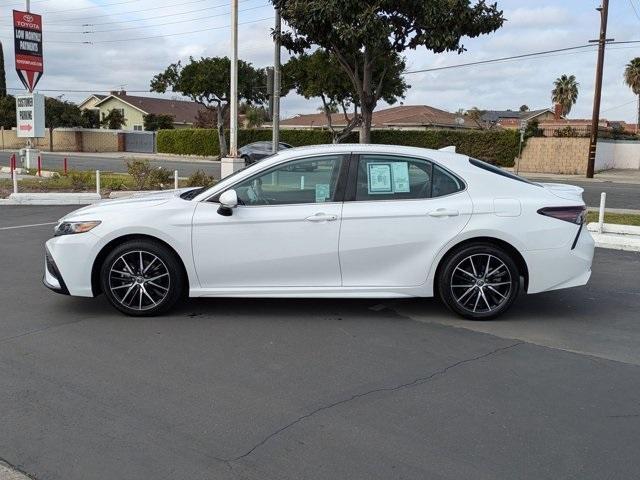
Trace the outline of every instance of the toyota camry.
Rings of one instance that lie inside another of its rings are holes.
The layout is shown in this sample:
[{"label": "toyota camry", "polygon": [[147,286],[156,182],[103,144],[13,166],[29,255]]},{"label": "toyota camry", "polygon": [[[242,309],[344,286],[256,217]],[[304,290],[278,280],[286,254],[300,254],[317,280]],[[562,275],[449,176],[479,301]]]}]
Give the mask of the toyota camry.
[{"label": "toyota camry", "polygon": [[154,315],[167,311],[184,297],[277,297],[376,298],[439,297],[453,312],[470,319],[491,319],[505,312],[522,292],[530,294],[584,285],[590,277],[594,243],[584,224],[586,210],[580,187],[534,183],[491,165],[448,149],[439,150],[377,145],[330,145],[288,149],[227,177],[212,187],[151,193],[139,197],[101,202],[72,212],[58,222],[53,238],[46,242],[44,284],[52,290],[69,295],[91,297],[103,294],[114,307],[129,316]]}]

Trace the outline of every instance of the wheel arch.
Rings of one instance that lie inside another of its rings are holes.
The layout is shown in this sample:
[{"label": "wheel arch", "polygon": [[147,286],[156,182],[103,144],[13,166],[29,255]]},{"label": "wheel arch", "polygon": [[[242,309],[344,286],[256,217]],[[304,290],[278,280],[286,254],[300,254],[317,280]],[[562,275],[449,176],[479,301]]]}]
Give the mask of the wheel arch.
[{"label": "wheel arch", "polygon": [[106,244],[102,248],[96,257],[93,263],[91,273],[91,285],[93,297],[99,295],[102,291],[100,283],[100,270],[104,261],[109,253],[115,248],[124,243],[133,240],[149,240],[161,244],[170,250],[175,256],[181,265],[184,278],[187,279],[187,285],[190,285],[189,275],[183,260],[174,247],[165,241],[155,236],[146,234],[125,234],[111,240]]},{"label": "wheel arch", "polygon": [[523,279],[523,283],[522,287],[524,292],[527,292],[529,281],[529,270],[526,261],[520,251],[510,243],[504,240],[495,237],[487,236],[479,236],[466,239],[459,242],[450,247],[441,257],[436,268],[433,280],[433,288],[434,294],[437,294],[438,279],[441,271],[447,259],[458,250],[469,245],[481,243],[493,245],[504,250],[512,257],[518,268],[520,274]]}]

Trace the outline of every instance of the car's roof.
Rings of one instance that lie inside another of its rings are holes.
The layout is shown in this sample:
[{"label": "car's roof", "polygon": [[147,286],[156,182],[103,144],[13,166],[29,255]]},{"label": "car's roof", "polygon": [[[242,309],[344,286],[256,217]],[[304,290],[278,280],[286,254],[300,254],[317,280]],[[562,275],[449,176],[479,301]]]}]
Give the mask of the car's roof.
[{"label": "car's roof", "polygon": [[455,153],[456,152],[405,146],[378,144],[324,144],[322,145],[316,145],[299,147],[295,147],[279,153],[278,158],[282,159],[304,155],[331,154],[360,153],[365,153],[411,155],[428,158],[435,160],[444,161],[456,159],[462,159],[467,160],[468,156]]}]

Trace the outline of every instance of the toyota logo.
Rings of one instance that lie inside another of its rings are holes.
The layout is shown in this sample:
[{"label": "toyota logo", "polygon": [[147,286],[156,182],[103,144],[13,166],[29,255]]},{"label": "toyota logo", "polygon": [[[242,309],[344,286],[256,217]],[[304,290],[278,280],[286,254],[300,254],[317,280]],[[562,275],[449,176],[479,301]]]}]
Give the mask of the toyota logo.
[{"label": "toyota logo", "polygon": [[23,16],[23,20],[30,23],[31,21],[32,23],[34,19],[32,15],[28,15],[28,14]]}]

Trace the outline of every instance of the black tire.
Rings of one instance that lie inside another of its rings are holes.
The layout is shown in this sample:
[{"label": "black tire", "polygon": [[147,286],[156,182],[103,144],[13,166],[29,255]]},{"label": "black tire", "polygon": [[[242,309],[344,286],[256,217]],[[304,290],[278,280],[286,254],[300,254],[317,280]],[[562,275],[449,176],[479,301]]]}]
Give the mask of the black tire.
[{"label": "black tire", "polygon": [[166,312],[184,297],[187,287],[187,282],[182,263],[174,252],[161,243],[151,240],[131,240],[118,246],[108,254],[101,267],[100,278],[102,290],[111,304],[124,314],[132,316],[155,316]]},{"label": "black tire", "polygon": [[437,285],[439,296],[449,309],[463,317],[472,320],[489,320],[499,316],[509,309],[519,293],[520,281],[520,272],[515,262],[509,253],[494,245],[485,243],[477,243],[465,246],[447,255],[443,261],[437,281]]}]

